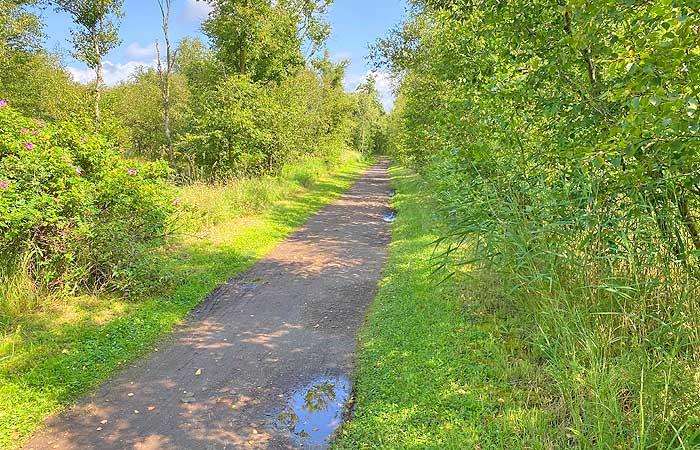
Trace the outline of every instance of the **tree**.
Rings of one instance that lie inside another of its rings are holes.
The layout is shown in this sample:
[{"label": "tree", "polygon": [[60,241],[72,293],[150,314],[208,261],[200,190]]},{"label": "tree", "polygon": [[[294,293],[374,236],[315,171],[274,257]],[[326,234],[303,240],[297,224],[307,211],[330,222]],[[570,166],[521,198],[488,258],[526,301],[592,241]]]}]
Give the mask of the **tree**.
[{"label": "tree", "polygon": [[165,69],[162,65],[160,47],[156,39],[156,45],[158,64],[158,71],[163,102],[164,110],[164,126],[168,157],[170,165],[174,165],[173,145],[170,124],[170,102],[171,76],[175,60],[171,50],[169,35],[169,21],[171,9],[171,0],[158,0],[162,18],[162,25],[165,42]]},{"label": "tree", "polygon": [[59,8],[71,15],[78,28],[71,31],[74,50],[72,54],[75,58],[87,64],[90,68],[95,70],[96,79],[94,92],[95,120],[98,125],[100,121],[100,105],[101,91],[103,80],[102,76],[103,58],[109,51],[118,46],[121,42],[118,36],[117,20],[123,16],[121,9],[123,0],[55,0]]},{"label": "tree", "polygon": [[5,0],[0,3],[0,58],[4,58],[9,51],[18,51],[29,52],[39,50],[41,41],[44,36],[42,32],[42,26],[38,16],[26,9],[30,6],[38,6],[39,0]]},{"label": "tree", "polygon": [[[156,68],[138,67],[127,81],[104,90],[102,98],[103,122],[113,120],[119,124],[121,142],[125,151],[125,156],[149,160],[168,159],[168,144],[163,128],[163,104],[161,79]],[[174,72],[171,77],[169,98],[170,108],[170,128],[173,148],[175,148],[182,128],[187,122],[186,118],[189,114],[189,91],[185,77]],[[177,163],[177,155],[173,155],[174,162]]]},{"label": "tree", "polygon": [[22,75],[21,67],[31,56],[40,50],[43,38],[42,27],[38,16],[26,8],[30,6],[34,6],[38,3],[33,0],[0,1],[0,68],[0,86],[5,92],[8,85]]},{"label": "tree", "polygon": [[225,71],[223,66],[214,53],[201,39],[186,37],[179,42],[174,54],[174,71],[186,77],[188,83],[195,94],[204,95],[216,85],[217,81],[225,76]]},{"label": "tree", "polygon": [[269,0],[208,0],[214,10],[202,28],[212,41],[220,59],[229,71],[243,75],[248,73],[254,81],[267,80],[281,81],[304,65],[305,59],[302,49],[302,44],[307,41],[312,47],[310,54],[322,46],[329,33],[328,25],[322,21],[331,0],[290,0],[273,2]]},{"label": "tree", "polygon": [[322,48],[330,35],[331,30],[329,25],[325,20],[325,16],[334,0],[287,0],[286,7],[296,15],[298,26],[298,38],[308,46],[307,58],[311,58],[316,52]]},{"label": "tree", "polygon": [[46,120],[67,119],[76,114],[83,114],[90,109],[90,93],[85,86],[72,80],[70,73],[61,65],[58,56],[42,51],[34,53],[16,55],[0,74],[0,98],[7,100],[17,109],[28,115]]},{"label": "tree", "polygon": [[381,149],[381,132],[380,123],[385,113],[382,105],[379,99],[379,92],[376,86],[376,77],[369,75],[366,80],[357,87],[353,95],[355,99],[355,112],[356,126],[354,136],[355,146],[364,154],[370,154]]},{"label": "tree", "polygon": [[37,15],[27,10],[26,6],[33,6],[37,3],[33,1],[16,0],[0,2],[0,67],[3,67],[0,71],[0,96],[7,101],[13,92],[12,85],[17,79],[21,79],[24,72],[21,68],[31,58],[33,54],[40,50],[40,44],[43,39],[42,27]]},{"label": "tree", "polygon": [[0,98],[8,101],[25,114],[46,119],[65,118],[82,109],[85,91],[82,86],[72,81],[70,75],[60,63],[58,56],[51,54],[40,48],[44,38],[41,21],[34,9],[41,6],[44,2],[37,0],[5,0],[0,2],[0,78]]}]

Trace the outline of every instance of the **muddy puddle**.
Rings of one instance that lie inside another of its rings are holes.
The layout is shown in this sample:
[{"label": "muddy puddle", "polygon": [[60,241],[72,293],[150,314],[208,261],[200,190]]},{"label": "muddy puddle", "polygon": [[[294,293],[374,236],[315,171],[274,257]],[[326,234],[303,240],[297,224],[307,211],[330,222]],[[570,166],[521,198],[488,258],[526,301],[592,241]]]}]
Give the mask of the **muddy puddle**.
[{"label": "muddy puddle", "polygon": [[329,442],[334,432],[338,429],[342,422],[346,404],[350,397],[351,384],[349,378],[345,376],[331,376],[319,378],[293,392],[286,407],[278,413],[276,420],[276,427],[290,433],[307,448],[325,447]]}]

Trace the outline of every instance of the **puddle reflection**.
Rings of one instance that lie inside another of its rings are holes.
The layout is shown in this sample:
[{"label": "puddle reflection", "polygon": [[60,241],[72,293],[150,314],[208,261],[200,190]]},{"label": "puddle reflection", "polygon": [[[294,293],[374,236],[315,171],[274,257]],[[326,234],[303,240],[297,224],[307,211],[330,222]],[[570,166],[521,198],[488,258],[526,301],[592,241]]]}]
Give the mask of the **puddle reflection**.
[{"label": "puddle reflection", "polygon": [[326,377],[320,378],[298,390],[294,392],[288,405],[277,417],[277,426],[290,432],[305,443],[314,444],[320,444],[327,443],[331,435],[341,424],[344,407],[350,396],[350,380],[346,377]]}]

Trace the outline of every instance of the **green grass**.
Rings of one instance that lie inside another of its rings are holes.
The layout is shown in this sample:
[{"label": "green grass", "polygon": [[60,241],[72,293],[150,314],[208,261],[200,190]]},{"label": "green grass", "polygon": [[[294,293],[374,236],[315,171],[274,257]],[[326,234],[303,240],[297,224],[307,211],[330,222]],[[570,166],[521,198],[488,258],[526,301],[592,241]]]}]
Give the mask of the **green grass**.
[{"label": "green grass", "polygon": [[[208,227],[216,225],[232,217],[254,215],[259,214],[278,202],[301,190],[310,188],[317,180],[328,172],[326,164],[318,158],[309,158],[283,167],[279,176],[270,176],[239,178],[234,178],[225,182],[218,182],[213,184],[197,182],[180,189],[179,196],[186,204],[196,205],[197,209],[203,213],[203,226]],[[348,164],[359,161],[361,154],[345,150],[340,157],[339,165]]]},{"label": "green grass", "polygon": [[538,365],[530,359],[528,349],[520,337],[520,318],[498,294],[497,283],[479,275],[460,272],[441,283],[445,276],[434,275],[433,242],[440,236],[441,219],[422,181],[401,168],[391,170],[393,183],[398,192],[393,205],[400,213],[393,227],[393,239],[384,278],[361,335],[355,384],[356,402],[353,418],[342,428],[335,449],[438,449],[442,450],[546,448],[557,449],[566,446],[568,438],[565,430],[558,426],[556,395],[548,392],[548,381]]},{"label": "green grass", "polygon": [[[434,254],[436,240],[450,231],[435,196],[435,186],[402,169],[393,169],[391,178],[398,193],[393,202],[398,211],[385,276],[360,337],[354,416],[340,431],[335,450],[380,449],[552,449],[571,448],[605,450],[650,449],[700,449],[698,372],[692,315],[697,313],[693,280],[673,286],[666,295],[629,295],[617,305],[602,294],[589,299],[590,286],[584,285],[569,267],[553,265],[552,276],[525,285],[516,277],[524,271],[514,263],[497,273],[493,267],[474,259],[478,251],[469,240],[447,260]],[[531,255],[525,260],[533,267],[550,262],[545,255]],[[673,293],[687,285],[680,304]],[[436,266],[447,261],[450,265],[446,271],[437,271]],[[453,270],[454,276],[444,279]]]},{"label": "green grass", "polygon": [[[202,202],[210,227],[195,236],[184,236],[171,243],[161,256],[161,273],[169,273],[167,292],[145,298],[127,299],[104,295],[54,299],[41,310],[20,316],[0,339],[0,449],[15,448],[36,430],[44,418],[63,409],[77,398],[106,379],[123,365],[148,352],[215,288],[248,268],[322,207],[343,193],[367,164],[350,158],[330,176],[320,177],[320,170],[308,175],[308,168],[289,169],[286,175],[274,180],[240,182],[242,186],[194,187],[183,190],[184,199],[193,203]],[[251,190],[241,201],[252,198],[253,207],[236,204],[232,191]]]}]

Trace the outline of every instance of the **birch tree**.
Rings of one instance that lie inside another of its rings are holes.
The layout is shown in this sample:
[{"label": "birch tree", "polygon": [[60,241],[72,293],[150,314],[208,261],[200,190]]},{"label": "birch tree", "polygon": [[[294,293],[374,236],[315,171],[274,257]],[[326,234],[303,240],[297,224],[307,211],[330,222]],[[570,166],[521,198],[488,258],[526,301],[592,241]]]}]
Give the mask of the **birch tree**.
[{"label": "birch tree", "polygon": [[118,21],[123,15],[121,8],[123,0],[56,0],[57,7],[71,16],[76,26],[71,32],[73,48],[72,56],[86,64],[95,71],[94,103],[95,121],[99,125],[101,118],[100,106],[101,92],[103,81],[103,59],[106,54],[121,43],[118,33]]},{"label": "birch tree", "polygon": [[171,76],[175,60],[171,47],[169,36],[169,21],[171,10],[171,0],[158,0],[158,4],[161,12],[162,22],[162,27],[164,35],[165,47],[165,68],[163,65],[159,43],[156,39],[157,60],[157,64],[164,109],[164,126],[168,157],[170,165],[174,166],[174,156],[170,123],[171,113],[171,104],[170,100],[171,88]]}]

